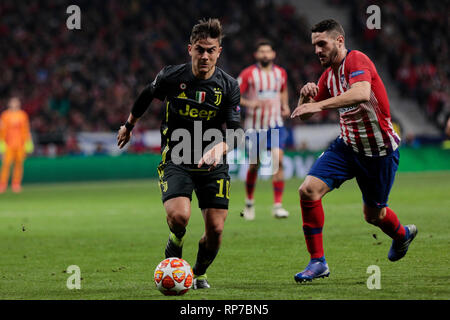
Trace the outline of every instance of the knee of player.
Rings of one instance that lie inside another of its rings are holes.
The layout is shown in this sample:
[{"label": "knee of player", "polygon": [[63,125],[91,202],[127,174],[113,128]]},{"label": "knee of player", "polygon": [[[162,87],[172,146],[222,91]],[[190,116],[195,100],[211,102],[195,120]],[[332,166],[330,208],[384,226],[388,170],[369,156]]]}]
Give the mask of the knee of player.
[{"label": "knee of player", "polygon": [[212,224],[214,225],[209,225],[208,228],[207,232],[209,236],[218,237],[220,237],[222,234],[224,229],[224,225],[222,224]]},{"label": "knee of player", "polygon": [[365,221],[370,224],[374,225],[378,225],[378,224],[380,220],[378,217],[375,217],[364,214]]},{"label": "knee of player", "polygon": [[259,168],[259,164],[258,163],[256,164],[250,164],[248,170],[251,172],[257,172]]},{"label": "knee of player", "polygon": [[183,227],[187,226],[189,219],[188,215],[182,212],[175,212],[173,213],[168,215],[168,221],[170,226],[177,227]]},{"label": "knee of player", "polygon": [[303,183],[298,189],[300,197],[303,200],[317,200],[318,196],[320,200],[320,198],[319,194],[313,187],[308,184]]},{"label": "knee of player", "polygon": [[280,159],[278,162],[278,167],[279,169],[283,169],[283,160]]},{"label": "knee of player", "polygon": [[378,225],[384,217],[383,212],[385,212],[381,209],[370,209],[365,206],[363,210],[364,214],[364,218],[367,223],[374,225]]}]

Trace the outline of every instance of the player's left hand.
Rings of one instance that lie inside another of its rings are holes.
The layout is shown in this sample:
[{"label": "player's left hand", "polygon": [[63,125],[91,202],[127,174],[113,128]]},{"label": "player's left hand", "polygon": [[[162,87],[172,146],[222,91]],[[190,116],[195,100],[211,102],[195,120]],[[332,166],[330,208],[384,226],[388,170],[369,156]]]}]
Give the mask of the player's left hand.
[{"label": "player's left hand", "polygon": [[305,120],[309,119],[312,115],[323,110],[321,104],[317,102],[313,102],[315,103],[309,103],[301,104],[295,109],[291,115],[291,118],[300,117],[301,120]]},{"label": "player's left hand", "polygon": [[198,168],[200,168],[205,164],[210,166],[208,170],[209,171],[213,170],[217,165],[222,163],[223,155],[225,154],[228,147],[226,143],[224,142],[223,142],[216,145],[204,154],[200,160],[198,164]]}]

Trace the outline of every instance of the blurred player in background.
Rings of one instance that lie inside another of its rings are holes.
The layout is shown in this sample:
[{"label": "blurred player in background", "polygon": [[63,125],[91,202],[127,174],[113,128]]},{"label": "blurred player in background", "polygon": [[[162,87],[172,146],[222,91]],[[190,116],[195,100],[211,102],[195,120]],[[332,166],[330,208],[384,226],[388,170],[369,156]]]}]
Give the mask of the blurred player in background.
[{"label": "blurred player in background", "polygon": [[[269,40],[263,39],[257,42],[254,54],[257,63],[244,69],[241,73],[238,78],[241,94],[241,106],[246,107],[245,129],[255,129],[261,138],[261,130],[267,130],[267,148],[271,150],[272,158],[278,170],[273,175],[272,179],[274,198],[274,203],[272,211],[274,217],[279,218],[286,218],[289,214],[282,206],[282,199],[284,188],[283,163],[284,148],[286,143],[287,133],[283,123],[283,117],[288,117],[290,113],[288,102],[287,73],[284,69],[273,63],[276,56],[272,43]],[[258,164],[249,164],[249,167],[246,178],[246,192],[245,207],[242,213],[243,217],[248,220],[253,220],[255,217],[254,200],[254,192],[257,179],[260,160],[258,156]],[[272,141],[271,133],[271,129],[278,130],[279,134],[279,141]],[[257,146],[250,145],[250,148],[259,147],[260,138]]]},{"label": "blurred player in background", "polygon": [[304,120],[323,110],[330,109],[339,109],[341,134],[317,160],[299,189],[304,235],[311,260],[305,270],[296,274],[294,278],[297,282],[310,281],[315,278],[328,276],[330,272],[324,256],[322,233],[324,222],[324,213],[321,200],[326,194],[346,181],[355,178],[362,193],[364,217],[367,222],[378,227],[393,240],[388,256],[390,261],[397,261],[405,255],[411,242],[418,232],[415,225],[402,225],[393,210],[388,207],[387,202],[399,162],[399,147],[400,139],[392,127],[388,97],[383,83],[370,59],[360,51],[345,49],[345,34],[341,25],[333,20],[325,20],[312,27],[312,43],[322,66],[326,68],[317,84],[311,82],[302,87],[299,104],[292,114],[291,118],[298,117]]},{"label": "blurred player in background", "polygon": [[[202,152],[211,142],[202,140],[204,132],[209,129],[220,130],[225,122],[227,129],[239,129],[243,132],[240,123],[240,93],[237,81],[216,66],[221,50],[222,28],[218,19],[203,20],[193,27],[188,48],[191,59],[191,63],[165,67],[151,84],[144,89],[135,102],[125,125],[120,128],[118,135],[118,144],[121,149],[129,140],[133,127],[146,110],[154,97],[165,102],[165,111],[161,127],[162,159],[158,169],[160,187],[170,233],[165,252],[166,257],[182,257],[182,249],[187,225],[190,219],[192,192],[195,190],[205,224],[205,232],[199,241],[197,259],[193,268],[194,276],[193,289],[210,288],[205,272],[217,255],[222,239],[222,233],[228,212],[230,181],[225,155],[230,148],[224,141],[214,141],[215,145],[208,151]],[[185,128],[183,139],[190,139],[190,149],[187,155],[188,161],[180,163],[176,151],[179,140],[173,137],[174,131]],[[195,158],[199,150],[199,159]]]},{"label": "blurred player in background", "polygon": [[21,186],[23,175],[23,165],[26,157],[26,153],[32,153],[34,148],[30,132],[28,116],[25,111],[21,110],[21,103],[19,97],[11,97],[8,102],[8,109],[1,114],[0,121],[0,151],[3,155],[2,160],[2,164],[0,176],[0,194],[6,191],[8,184],[11,166],[13,164],[12,185],[12,191],[17,193],[21,191]]}]

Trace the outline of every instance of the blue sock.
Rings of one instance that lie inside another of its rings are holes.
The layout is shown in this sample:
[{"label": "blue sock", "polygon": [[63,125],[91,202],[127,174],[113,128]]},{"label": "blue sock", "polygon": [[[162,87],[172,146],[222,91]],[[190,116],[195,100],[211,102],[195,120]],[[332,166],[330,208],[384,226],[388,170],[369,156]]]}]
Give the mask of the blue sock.
[{"label": "blue sock", "polygon": [[326,262],[325,257],[326,256],[323,256],[319,258],[315,258],[311,259],[312,262],[316,262],[318,261],[324,263]]}]

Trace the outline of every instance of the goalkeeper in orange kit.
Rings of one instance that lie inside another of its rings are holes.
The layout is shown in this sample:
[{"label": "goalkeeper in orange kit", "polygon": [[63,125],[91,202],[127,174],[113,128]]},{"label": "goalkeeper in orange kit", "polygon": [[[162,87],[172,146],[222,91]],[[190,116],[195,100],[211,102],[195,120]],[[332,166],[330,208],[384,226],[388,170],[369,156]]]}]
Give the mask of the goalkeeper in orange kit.
[{"label": "goalkeeper in orange kit", "polygon": [[21,185],[23,174],[23,164],[26,157],[26,153],[32,153],[34,148],[30,133],[28,116],[25,111],[21,110],[21,104],[20,99],[16,97],[12,97],[8,102],[8,109],[3,112],[0,117],[0,152],[2,155],[2,163],[0,177],[0,193],[5,192],[7,188],[11,166],[14,163],[14,167],[12,177],[12,192],[21,192]]}]

